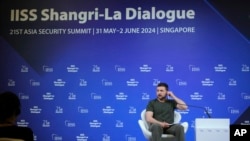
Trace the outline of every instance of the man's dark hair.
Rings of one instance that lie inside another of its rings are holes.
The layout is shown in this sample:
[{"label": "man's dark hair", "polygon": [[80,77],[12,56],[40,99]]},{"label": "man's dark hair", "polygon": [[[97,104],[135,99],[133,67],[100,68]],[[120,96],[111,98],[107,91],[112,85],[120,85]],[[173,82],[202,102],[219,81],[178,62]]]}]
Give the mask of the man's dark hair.
[{"label": "man's dark hair", "polygon": [[159,82],[161,83],[158,83],[157,87],[165,87],[168,92],[168,90],[169,88],[167,83]]},{"label": "man's dark hair", "polygon": [[19,98],[15,93],[8,91],[1,93],[0,96],[0,123],[2,123],[6,122],[6,120],[14,115],[14,116],[18,116],[20,114],[20,110],[21,104]]}]

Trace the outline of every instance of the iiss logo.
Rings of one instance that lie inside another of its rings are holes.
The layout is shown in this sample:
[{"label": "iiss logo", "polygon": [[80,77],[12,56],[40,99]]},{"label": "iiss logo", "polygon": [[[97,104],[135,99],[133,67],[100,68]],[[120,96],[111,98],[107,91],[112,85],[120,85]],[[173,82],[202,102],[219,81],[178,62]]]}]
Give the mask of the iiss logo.
[{"label": "iiss logo", "polygon": [[126,72],[126,68],[119,65],[115,65],[115,71],[120,72]]},{"label": "iiss logo", "polygon": [[97,94],[93,92],[90,94],[91,98],[91,99],[96,100],[101,100],[102,98],[103,97],[99,94]]},{"label": "iiss logo", "polygon": [[189,71],[194,72],[199,72],[200,71],[200,67],[193,65],[189,65]]},{"label": "iiss logo", "polygon": [[46,65],[43,65],[43,71],[46,72],[53,72],[55,70],[53,68]]},{"label": "iiss logo", "polygon": [[62,141],[63,139],[63,137],[56,134],[52,134],[51,136],[53,141]]},{"label": "iiss logo", "polygon": [[29,98],[30,98],[28,94],[20,93],[18,94],[20,99],[23,100],[29,100]]},{"label": "iiss logo", "polygon": [[106,79],[102,79],[102,85],[105,86],[112,86],[113,85],[112,81],[110,81]]},{"label": "iiss logo", "polygon": [[241,93],[241,97],[245,100],[250,100],[250,94],[243,92]]},{"label": "iiss logo", "polygon": [[76,123],[69,120],[65,120],[64,122],[66,127],[72,127],[70,128],[75,127],[76,127]]},{"label": "iiss logo", "polygon": [[236,108],[232,107],[229,107],[227,108],[229,113],[232,114],[239,114],[240,112],[240,110]]},{"label": "iiss logo", "polygon": [[181,79],[176,79],[176,84],[179,86],[187,86],[188,83],[186,83],[188,82]]},{"label": "iiss logo", "polygon": [[86,114],[90,111],[88,109],[80,106],[77,107],[79,108],[77,108],[79,113],[84,114]]},{"label": "iiss logo", "polygon": [[30,85],[33,86],[40,86],[40,82],[36,81],[32,79],[30,79]]}]

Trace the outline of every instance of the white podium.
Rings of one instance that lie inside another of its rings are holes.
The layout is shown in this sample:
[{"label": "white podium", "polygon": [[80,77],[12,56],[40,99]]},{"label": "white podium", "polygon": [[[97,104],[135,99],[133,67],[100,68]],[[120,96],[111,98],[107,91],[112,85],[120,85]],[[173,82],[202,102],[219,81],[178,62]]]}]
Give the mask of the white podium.
[{"label": "white podium", "polygon": [[230,119],[224,118],[196,118],[195,121],[195,135],[196,141],[229,141],[230,139]]}]

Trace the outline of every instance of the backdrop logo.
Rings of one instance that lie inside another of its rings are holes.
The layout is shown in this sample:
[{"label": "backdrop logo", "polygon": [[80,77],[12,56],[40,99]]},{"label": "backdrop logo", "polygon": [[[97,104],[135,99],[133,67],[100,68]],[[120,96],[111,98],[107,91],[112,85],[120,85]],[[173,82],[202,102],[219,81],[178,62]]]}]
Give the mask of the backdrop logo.
[{"label": "backdrop logo", "polygon": [[150,95],[148,93],[144,92],[143,94],[142,92],[142,100],[149,100],[150,99]]},{"label": "backdrop logo", "polygon": [[218,65],[214,67],[215,72],[226,72],[227,68],[228,67],[226,67],[222,64],[218,64]]},{"label": "backdrop logo", "polygon": [[174,72],[174,67],[173,66],[168,64],[169,65],[166,65],[165,71],[168,72]]},{"label": "backdrop logo", "polygon": [[70,120],[65,120],[65,122],[64,122],[66,127],[75,127],[76,125],[76,123],[74,122],[68,121]]},{"label": "backdrop logo", "polygon": [[51,136],[53,141],[62,141],[63,140],[62,136],[60,136],[56,134],[52,134]]},{"label": "backdrop logo", "polygon": [[213,81],[209,78],[204,78],[206,79],[201,81],[203,87],[204,86],[213,86],[214,85],[214,81]]},{"label": "backdrop logo", "polygon": [[228,85],[231,86],[237,86],[237,81],[235,79],[231,78],[230,78],[228,82]]},{"label": "backdrop logo", "polygon": [[90,127],[93,128],[100,128],[102,124],[102,123],[97,120],[92,120],[94,121],[89,122]]},{"label": "backdrop logo", "polygon": [[32,106],[34,107],[30,108],[30,113],[35,114],[40,114],[42,110],[42,109],[37,106]]},{"label": "backdrop logo", "polygon": [[118,100],[127,100],[128,96],[129,95],[124,94],[123,92],[119,92],[119,93],[115,95],[117,101]]},{"label": "backdrop logo", "polygon": [[78,136],[76,136],[76,140],[79,141],[88,141],[88,136],[83,133],[82,133]]},{"label": "backdrop logo", "polygon": [[92,72],[100,72],[101,70],[101,68],[97,65],[93,65]]},{"label": "backdrop logo", "polygon": [[89,94],[91,95],[91,99],[96,100],[101,100],[102,98],[102,96],[98,94],[94,93]]},{"label": "backdrop logo", "polygon": [[188,114],[190,110],[189,109],[183,110],[181,110],[177,109],[178,112],[182,114]]},{"label": "backdrop logo", "polygon": [[123,128],[124,127],[124,123],[120,120],[116,120],[116,122],[115,127],[118,128]]},{"label": "backdrop logo", "polygon": [[112,82],[105,79],[102,79],[102,85],[105,86],[112,86],[114,84]]},{"label": "backdrop logo", "polygon": [[136,141],[136,137],[126,134],[125,137],[126,141]]},{"label": "backdrop logo", "polygon": [[244,64],[242,64],[241,71],[244,72],[249,72],[250,71],[250,67],[248,65]]},{"label": "backdrop logo", "polygon": [[22,100],[28,100],[29,99],[29,95],[23,93],[19,93],[19,98]]},{"label": "backdrop logo", "polygon": [[86,108],[79,106],[78,107],[78,112],[82,114],[87,113],[90,111]]},{"label": "backdrop logo", "polygon": [[80,79],[79,86],[87,86],[87,81],[83,79]]},{"label": "backdrop logo", "polygon": [[132,106],[129,107],[129,112],[127,113],[132,114],[136,114],[136,108]]},{"label": "backdrop logo", "polygon": [[226,95],[224,93],[220,92],[218,92],[218,94],[217,99],[220,100],[226,100]]},{"label": "backdrop logo", "polygon": [[244,92],[243,93],[242,91],[241,96],[244,100],[250,100],[250,94],[248,94]]},{"label": "backdrop logo", "polygon": [[69,65],[71,66],[67,67],[67,71],[73,73],[74,73],[78,72],[79,68],[74,65]]},{"label": "backdrop logo", "polygon": [[54,95],[49,92],[45,93],[47,94],[43,94],[43,99],[46,100],[54,100],[55,96],[56,95]]},{"label": "backdrop logo", "polygon": [[200,71],[200,67],[198,67],[194,65],[189,65],[189,70],[193,72],[199,72]]},{"label": "backdrop logo", "polygon": [[111,138],[110,137],[108,134],[103,134],[102,141],[110,141]]},{"label": "backdrop logo", "polygon": [[29,72],[29,68],[27,66],[23,65],[21,67],[21,72],[25,73],[28,72]]},{"label": "backdrop logo", "polygon": [[[206,111],[210,114],[212,114],[212,108],[209,107],[205,107]],[[205,110],[204,113],[205,114],[206,114]]]},{"label": "backdrop logo", "polygon": [[51,127],[51,125],[49,121],[47,120],[43,120],[42,127]]},{"label": "backdrop logo", "polygon": [[115,110],[115,109],[110,106],[106,106],[106,107],[102,109],[103,113],[106,114],[113,114]]},{"label": "backdrop logo", "polygon": [[55,70],[53,68],[45,65],[43,65],[43,71],[46,72],[53,72]]},{"label": "backdrop logo", "polygon": [[139,66],[140,72],[151,72],[152,68],[152,66],[151,68],[148,64],[144,64],[144,65],[140,67]]},{"label": "backdrop logo", "polygon": [[203,95],[199,94],[199,92],[194,92],[194,93],[190,95],[191,100],[198,100],[198,101],[203,99]]},{"label": "backdrop logo", "polygon": [[187,81],[185,81],[181,79],[176,79],[176,84],[179,86],[187,86]]},{"label": "backdrop logo", "polygon": [[66,83],[66,82],[61,79],[56,79],[58,80],[54,81],[54,86],[59,87],[64,87]]},{"label": "backdrop logo", "polygon": [[30,81],[30,85],[33,86],[40,86],[40,82],[36,81],[32,79]]},{"label": "backdrop logo", "polygon": [[8,84],[7,82],[8,86],[15,86],[16,83],[15,82],[13,79],[8,79]]},{"label": "backdrop logo", "polygon": [[115,65],[115,71],[120,72],[126,72],[126,68],[119,65]]},{"label": "backdrop logo", "polygon": [[30,122],[28,122],[23,119],[19,120],[21,121],[17,121],[17,125],[21,127],[28,127],[29,123]]},{"label": "backdrop logo", "polygon": [[160,82],[160,80],[158,79],[153,79],[153,86],[157,86]]},{"label": "backdrop logo", "polygon": [[133,78],[129,79],[131,80],[126,81],[127,85],[128,86],[132,86],[133,87],[138,86],[139,82],[137,81]]},{"label": "backdrop logo", "polygon": [[68,96],[68,100],[76,100],[76,94],[75,94],[72,92],[70,92]]},{"label": "backdrop logo", "polygon": [[62,114],[63,112],[63,108],[59,107],[61,106],[56,106],[55,113],[58,114]]},{"label": "backdrop logo", "polygon": [[233,107],[229,107],[227,108],[229,113],[232,114],[239,114],[240,113],[239,109]]}]

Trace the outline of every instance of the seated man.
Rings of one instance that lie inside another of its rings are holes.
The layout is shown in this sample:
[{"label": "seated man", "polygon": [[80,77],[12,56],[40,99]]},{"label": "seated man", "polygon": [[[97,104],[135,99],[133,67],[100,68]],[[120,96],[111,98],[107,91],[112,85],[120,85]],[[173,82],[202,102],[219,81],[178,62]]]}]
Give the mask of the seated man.
[{"label": "seated man", "polygon": [[[149,130],[152,132],[152,140],[155,141],[161,141],[161,135],[164,133],[173,134],[177,139],[177,141],[185,141],[184,128],[182,125],[178,124],[171,124],[174,123],[174,110],[177,108],[182,110],[186,110],[187,108],[185,102],[173,94],[173,92],[169,91],[168,90],[168,85],[165,83],[159,83],[156,92],[157,98],[150,101],[149,102],[146,108],[146,119],[150,124]],[[168,99],[167,96],[171,97],[173,99]]]},{"label": "seated man", "polygon": [[16,120],[20,113],[21,104],[19,99],[17,95],[11,92],[4,92],[0,94],[0,138],[9,138],[20,139],[24,141],[33,141],[33,131],[30,129],[32,128],[24,127],[19,127],[15,125]]}]

